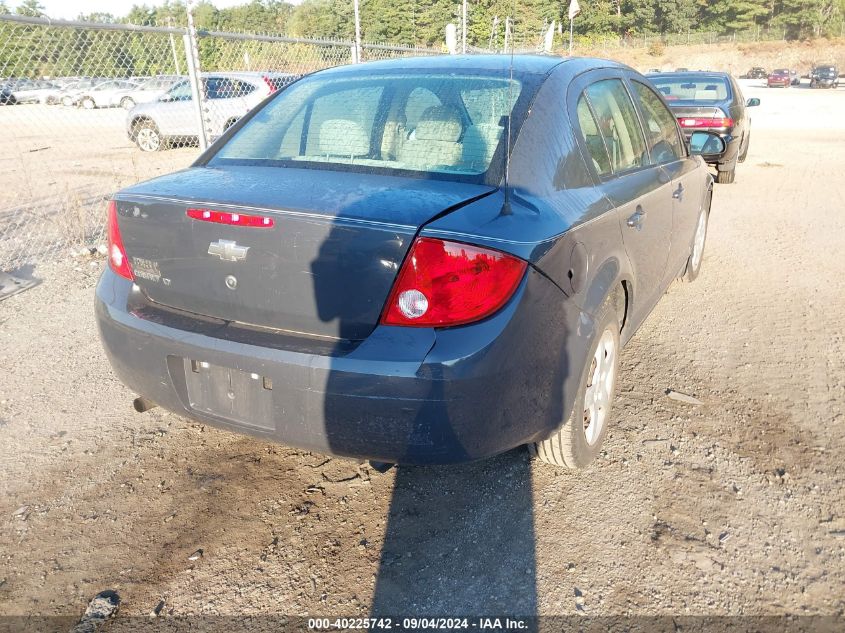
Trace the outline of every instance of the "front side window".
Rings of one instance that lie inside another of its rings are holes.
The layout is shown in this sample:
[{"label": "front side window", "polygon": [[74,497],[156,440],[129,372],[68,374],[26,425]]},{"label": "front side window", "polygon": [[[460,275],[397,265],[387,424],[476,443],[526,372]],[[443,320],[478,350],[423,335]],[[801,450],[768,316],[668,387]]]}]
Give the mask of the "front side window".
[{"label": "front side window", "polygon": [[645,143],[634,106],[621,80],[617,79],[597,81],[585,90],[596,119],[599,131],[602,136],[609,155],[613,172],[617,173],[640,167],[648,164]]},{"label": "front side window", "polygon": [[188,81],[182,81],[169,90],[167,94],[169,101],[188,101],[192,99],[191,87]]},{"label": "front side window", "polygon": [[301,80],[281,93],[250,120],[210,161],[209,165],[254,164],[330,169],[339,164],[352,171],[399,171],[472,177],[486,173],[503,138],[508,119],[522,91],[521,81],[507,77],[424,74],[420,73],[359,77],[315,75]]},{"label": "front side window", "polygon": [[648,147],[653,162],[661,164],[677,160],[684,155],[678,131],[675,117],[655,93],[652,89],[637,81],[632,81],[631,85],[640,102],[643,115],[643,122]]}]

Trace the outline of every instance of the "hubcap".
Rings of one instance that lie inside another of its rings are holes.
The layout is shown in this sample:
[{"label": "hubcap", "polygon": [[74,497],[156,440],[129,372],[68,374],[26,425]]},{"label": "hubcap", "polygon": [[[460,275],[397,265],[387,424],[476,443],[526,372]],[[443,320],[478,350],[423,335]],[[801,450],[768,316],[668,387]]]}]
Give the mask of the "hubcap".
[{"label": "hubcap", "polygon": [[706,212],[702,212],[699,219],[696,230],[694,241],[692,257],[692,269],[697,270],[700,264],[703,254],[706,235],[707,221]]},{"label": "hubcap", "polygon": [[594,444],[600,436],[609,413],[610,405],[615,386],[616,370],[616,356],[617,350],[613,334],[610,329],[606,329],[600,339],[594,356],[591,363],[584,403],[584,431],[588,445]]},{"label": "hubcap", "polygon": [[157,134],[154,130],[145,127],[140,130],[137,136],[138,144],[144,151],[156,151],[160,145],[160,140]]}]

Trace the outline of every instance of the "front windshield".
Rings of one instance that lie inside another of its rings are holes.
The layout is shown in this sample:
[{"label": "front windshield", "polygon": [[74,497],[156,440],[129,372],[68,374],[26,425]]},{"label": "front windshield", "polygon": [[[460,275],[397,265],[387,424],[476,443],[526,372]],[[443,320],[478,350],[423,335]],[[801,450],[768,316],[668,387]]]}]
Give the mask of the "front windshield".
[{"label": "front windshield", "polygon": [[505,135],[508,119],[523,90],[520,80],[498,76],[418,73],[357,77],[318,74],[297,82],[262,109],[210,160],[209,165],[246,164],[360,171],[405,172],[416,174],[476,177],[487,172]]}]

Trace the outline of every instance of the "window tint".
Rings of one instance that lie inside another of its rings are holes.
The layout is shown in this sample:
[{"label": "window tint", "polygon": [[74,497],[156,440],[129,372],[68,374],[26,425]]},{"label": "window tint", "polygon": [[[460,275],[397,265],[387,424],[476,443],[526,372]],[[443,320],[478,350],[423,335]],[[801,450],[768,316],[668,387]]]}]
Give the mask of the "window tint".
[{"label": "window tint", "polygon": [[599,129],[608,151],[612,168],[615,173],[639,167],[647,163],[644,140],[634,106],[621,80],[611,79],[597,82],[587,88],[586,93],[596,117]]},{"label": "window tint", "polygon": [[654,92],[648,87],[634,80],[631,84],[639,99],[643,114],[643,124],[652,161],[659,164],[670,162],[678,159],[684,155],[679,136],[675,117]]},{"label": "window tint", "polygon": [[611,172],[610,162],[604,142],[590,108],[586,99],[583,94],[579,99],[577,106],[577,114],[580,131],[587,148],[592,158],[593,164],[597,172],[601,175],[606,174]]}]

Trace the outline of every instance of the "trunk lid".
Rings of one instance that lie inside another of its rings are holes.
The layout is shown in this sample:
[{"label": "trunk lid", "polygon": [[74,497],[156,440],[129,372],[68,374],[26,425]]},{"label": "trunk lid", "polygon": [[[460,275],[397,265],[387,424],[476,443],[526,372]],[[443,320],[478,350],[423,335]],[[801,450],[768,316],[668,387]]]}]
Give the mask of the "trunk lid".
[{"label": "trunk lid", "polygon": [[[307,335],[355,340],[365,338],[376,325],[400,265],[419,227],[443,211],[488,194],[496,189],[487,185],[366,174],[251,166],[217,168],[195,167],[126,189],[115,197],[121,234],[138,285],[152,302],[213,318]],[[188,209],[254,216],[264,223],[268,217],[273,225],[239,226],[188,218]]]}]

